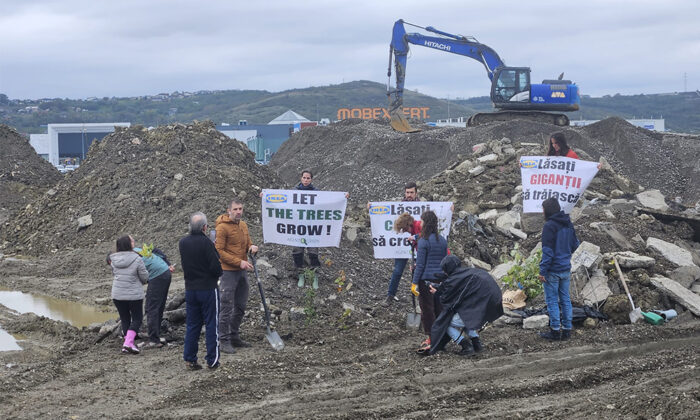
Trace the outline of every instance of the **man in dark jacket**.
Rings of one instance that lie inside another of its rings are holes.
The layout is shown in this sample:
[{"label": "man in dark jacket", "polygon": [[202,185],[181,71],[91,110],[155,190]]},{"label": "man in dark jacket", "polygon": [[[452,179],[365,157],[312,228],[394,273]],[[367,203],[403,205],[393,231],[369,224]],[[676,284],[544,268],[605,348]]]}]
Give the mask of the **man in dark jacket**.
[{"label": "man in dark jacket", "polygon": [[209,368],[216,369],[219,365],[218,311],[220,299],[217,284],[219,277],[223,274],[218,254],[214,245],[206,234],[207,228],[207,219],[203,213],[197,212],[192,215],[189,222],[190,234],[179,241],[179,248],[185,281],[186,323],[186,329],[184,349],[184,359],[189,370],[198,370],[202,368],[197,362],[198,343],[201,331],[202,325],[206,324],[206,343],[207,353],[205,359]]},{"label": "man in dark jacket", "polygon": [[549,198],[542,203],[546,222],[543,227],[542,236],[542,257],[540,265],[540,279],[543,283],[546,301],[550,322],[550,331],[540,334],[543,338],[556,341],[569,339],[572,326],[572,306],[569,291],[571,263],[571,255],[579,245],[573,225],[568,215],[561,210],[558,200],[554,198]]},{"label": "man in dark jacket", "polygon": [[[452,339],[463,348],[458,354],[471,355],[482,350],[482,346],[477,331],[487,322],[491,322],[503,315],[502,296],[500,289],[493,278],[483,269],[462,267],[460,259],[453,255],[447,255],[441,262],[441,268],[447,277],[441,284],[430,284],[430,293],[437,293],[443,308],[440,314],[433,324],[431,332],[431,347],[429,351],[431,355],[443,349],[446,344]],[[464,335],[463,331],[467,332],[468,338]]]}]

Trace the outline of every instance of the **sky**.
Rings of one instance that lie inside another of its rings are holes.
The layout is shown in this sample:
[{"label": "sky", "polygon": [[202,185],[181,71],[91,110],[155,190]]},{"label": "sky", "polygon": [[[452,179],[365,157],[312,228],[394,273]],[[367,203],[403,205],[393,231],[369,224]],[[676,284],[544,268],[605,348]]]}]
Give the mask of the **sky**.
[{"label": "sky", "polygon": [[[386,0],[323,1],[235,0],[220,1],[140,0],[101,1],[87,0],[0,0],[0,91],[12,99],[114,97],[127,97],[181,91],[249,89],[275,92],[361,80],[386,83],[392,27],[398,18],[422,27],[430,26],[449,33],[471,36],[494,49],[508,66],[531,66],[533,82],[555,78],[562,72],[579,86],[581,94],[595,96],[694,91],[700,88],[700,0],[481,1],[456,0],[404,1]],[[489,95],[490,83],[482,64],[469,58],[420,46],[411,46],[406,71],[405,88],[440,98],[465,98]],[[419,28],[407,27],[408,32],[423,32]]]}]

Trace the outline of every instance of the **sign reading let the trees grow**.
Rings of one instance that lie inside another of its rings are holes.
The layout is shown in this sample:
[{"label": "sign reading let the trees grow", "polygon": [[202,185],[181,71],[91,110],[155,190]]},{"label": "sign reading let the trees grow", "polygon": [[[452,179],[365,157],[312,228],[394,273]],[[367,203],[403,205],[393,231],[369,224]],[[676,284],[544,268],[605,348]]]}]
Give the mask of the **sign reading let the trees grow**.
[{"label": "sign reading let the trees grow", "polygon": [[344,192],[297,190],[278,190],[264,189],[262,196],[262,217],[264,242],[301,247],[338,247],[340,243],[347,201]]}]

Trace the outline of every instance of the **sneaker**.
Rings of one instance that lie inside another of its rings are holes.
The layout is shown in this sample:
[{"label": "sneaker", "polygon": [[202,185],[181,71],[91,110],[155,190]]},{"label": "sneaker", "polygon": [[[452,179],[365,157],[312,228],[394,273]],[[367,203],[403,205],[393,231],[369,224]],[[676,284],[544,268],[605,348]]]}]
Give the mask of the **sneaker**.
[{"label": "sneaker", "polygon": [[569,329],[562,329],[561,332],[561,336],[560,340],[562,341],[566,341],[570,339],[571,334],[571,330]]},{"label": "sneaker", "polygon": [[220,344],[220,351],[227,354],[232,354],[236,353],[236,351],[230,342],[226,341]]},{"label": "sneaker", "polygon": [[543,333],[538,334],[542,337],[542,338],[553,341],[561,341],[561,332],[560,330],[556,330],[550,329],[550,331]]},{"label": "sneaker", "polygon": [[392,296],[388,296],[381,304],[382,307],[388,307],[391,305],[393,301],[393,297]]},{"label": "sneaker", "polygon": [[121,352],[123,354],[130,354],[130,353],[127,349],[126,347],[122,347]]},{"label": "sneaker", "polygon": [[186,369],[189,370],[194,371],[203,369],[202,368],[202,366],[198,363],[195,361],[193,362],[185,362],[186,364]]},{"label": "sneaker", "polygon": [[140,352],[140,350],[135,346],[123,346],[122,350],[123,354],[125,351],[130,354],[139,354]]},{"label": "sneaker", "polygon": [[392,299],[396,302],[401,302],[400,298],[396,296],[393,296]]},{"label": "sneaker", "polygon": [[483,350],[483,346],[481,342],[479,337],[475,337],[470,339],[471,342],[474,350],[474,352],[478,353],[482,351]]},{"label": "sneaker", "polygon": [[215,370],[221,365],[219,364],[221,363],[217,362],[213,365],[211,365],[207,364],[207,368],[211,370]]},{"label": "sneaker", "polygon": [[236,337],[230,340],[233,347],[239,348],[243,348],[252,347],[249,343],[244,341],[238,337]]},{"label": "sneaker", "polygon": [[461,350],[460,350],[456,353],[463,356],[471,356],[475,354],[475,350],[472,343],[472,340],[468,338],[464,338],[460,341],[459,345],[461,346]]}]

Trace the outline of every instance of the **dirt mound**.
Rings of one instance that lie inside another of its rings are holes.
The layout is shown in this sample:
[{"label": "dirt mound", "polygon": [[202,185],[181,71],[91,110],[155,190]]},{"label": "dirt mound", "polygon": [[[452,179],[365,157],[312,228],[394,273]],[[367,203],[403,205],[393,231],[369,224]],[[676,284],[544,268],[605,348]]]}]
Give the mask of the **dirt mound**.
[{"label": "dirt mound", "polygon": [[[138,241],[152,242],[165,249],[171,256],[176,254],[177,240],[186,233],[189,214],[202,210],[212,222],[217,215],[222,213],[233,195],[239,196],[247,206],[248,216],[254,218],[259,215],[260,209],[258,195],[260,188],[279,183],[276,177],[265,167],[255,163],[252,153],[241,143],[230,139],[216,130],[211,122],[201,122],[189,125],[177,124],[149,130],[139,126],[118,130],[91,146],[86,160],[77,170],[68,174],[54,189],[57,194],[44,196],[22,212],[2,232],[6,247],[13,251],[34,255],[46,255],[66,248],[109,249],[118,235],[129,233]],[[81,229],[79,219],[88,215],[92,223]]]},{"label": "dirt mound", "polygon": [[0,225],[13,213],[39,197],[62,178],[59,172],[49,163],[38,155],[26,139],[9,126],[0,123]]}]

